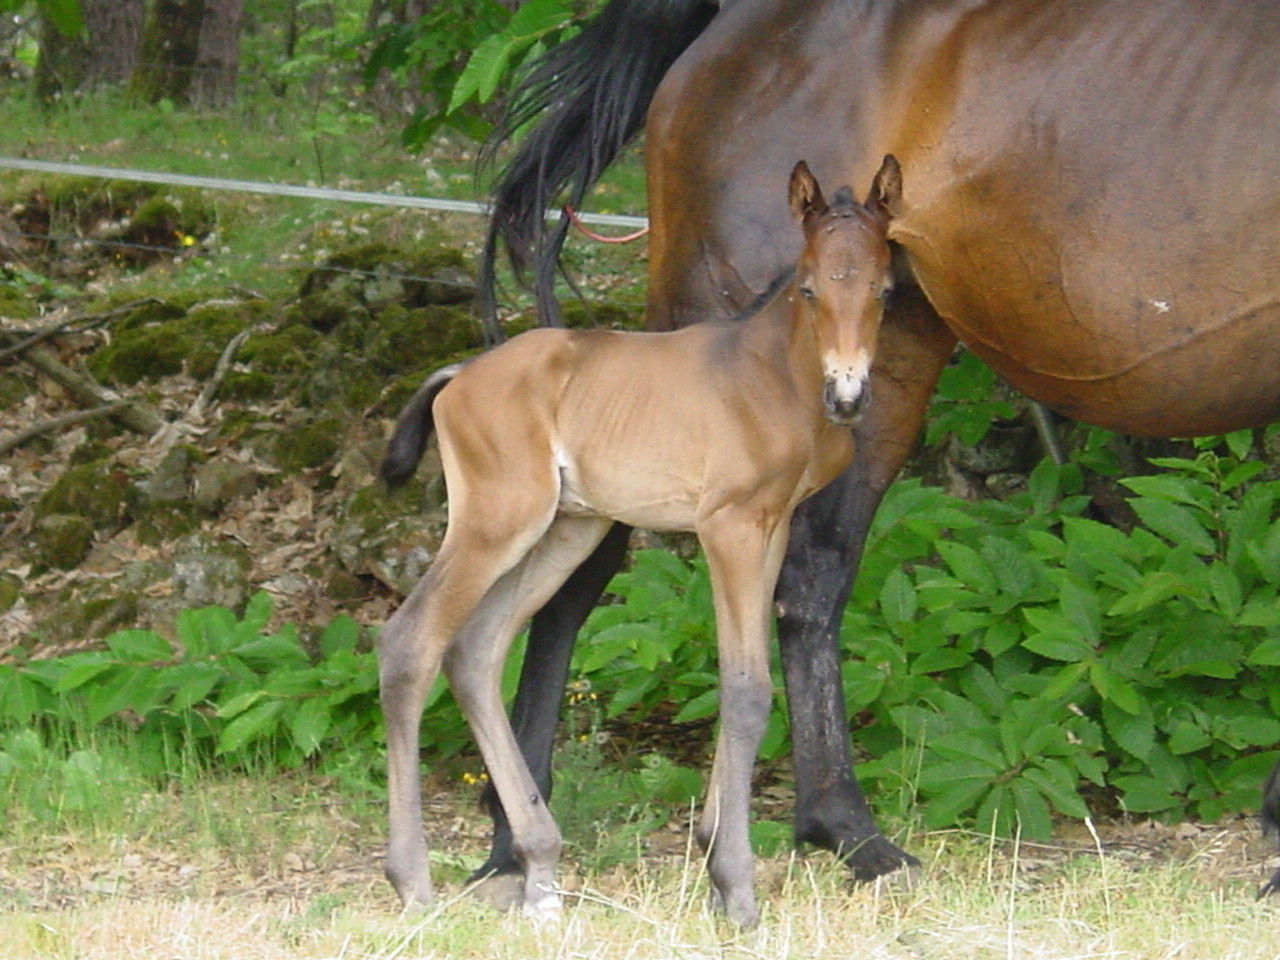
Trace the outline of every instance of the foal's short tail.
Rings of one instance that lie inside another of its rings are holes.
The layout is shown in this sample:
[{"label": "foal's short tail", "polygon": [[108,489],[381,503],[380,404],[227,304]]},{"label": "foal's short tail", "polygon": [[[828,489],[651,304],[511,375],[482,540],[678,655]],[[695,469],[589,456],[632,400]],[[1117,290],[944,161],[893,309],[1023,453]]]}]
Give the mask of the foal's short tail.
[{"label": "foal's short tail", "polygon": [[453,364],[437,371],[430,376],[406,405],[400,415],[380,468],[381,476],[389,487],[396,488],[407,482],[413,475],[434,428],[433,405],[435,398],[462,368],[463,364]]}]

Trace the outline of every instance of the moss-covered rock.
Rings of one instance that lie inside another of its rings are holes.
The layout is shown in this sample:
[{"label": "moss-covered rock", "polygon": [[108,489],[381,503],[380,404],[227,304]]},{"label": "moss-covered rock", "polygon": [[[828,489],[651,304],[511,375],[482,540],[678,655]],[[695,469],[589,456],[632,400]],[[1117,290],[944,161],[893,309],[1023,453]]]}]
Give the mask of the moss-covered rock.
[{"label": "moss-covered rock", "polygon": [[126,474],[106,459],[69,468],[38,500],[35,507],[35,517],[39,519],[56,514],[73,514],[87,519],[94,529],[107,529],[118,525],[123,518],[126,494],[129,484]]},{"label": "moss-covered rock", "polygon": [[225,460],[213,460],[197,468],[194,476],[193,495],[195,506],[207,514],[215,514],[236,498],[251,496],[258,490],[259,472],[249,464]]},{"label": "moss-covered rock", "polygon": [[37,569],[72,569],[78,565],[87,553],[93,539],[93,524],[85,517],[73,514],[52,513],[41,517],[36,523],[32,562]]},{"label": "moss-covered rock", "polygon": [[447,306],[428,306],[412,310],[394,308],[383,312],[376,320],[365,353],[380,374],[400,374],[419,369],[443,365],[483,348],[483,338],[478,323],[468,311]]},{"label": "moss-covered rock", "polygon": [[187,356],[192,350],[193,342],[184,324],[177,320],[141,327],[136,327],[116,337],[110,344],[99,349],[89,358],[88,366],[96,376],[122,386],[134,385],[145,379],[152,380],[181,373]]},{"label": "moss-covered rock", "polygon": [[201,533],[196,533],[182,539],[175,548],[174,563],[174,577],[175,593],[171,600],[180,605],[177,609],[213,605],[219,605],[234,610],[241,609],[248,596],[248,576],[252,563],[247,548],[235,541]]},{"label": "moss-covered rock", "polygon": [[274,395],[281,380],[263,371],[251,370],[232,370],[226,375],[219,389],[219,395],[222,399],[241,402],[267,399]]},{"label": "moss-covered rock", "polygon": [[560,304],[562,320],[566,327],[589,329],[597,328],[612,329],[640,329],[642,325],[642,312],[641,308],[630,309],[613,303],[585,302],[579,299],[575,299]]},{"label": "moss-covered rock", "polygon": [[134,535],[139,542],[148,545],[157,546],[167,543],[198,530],[202,521],[201,513],[194,502],[183,500],[165,500],[146,504],[135,512]]},{"label": "moss-covered rock", "polygon": [[434,247],[418,250],[402,250],[380,241],[350,248],[334,254],[321,266],[310,272],[300,288],[299,297],[305,301],[322,293],[355,300],[375,310],[391,303],[399,303],[411,308],[435,304],[459,304],[471,301],[475,295],[475,282],[468,270],[465,254],[452,247]]},{"label": "moss-covered rock", "polygon": [[446,524],[445,512],[442,507],[424,508],[425,488],[421,482],[413,481],[400,492],[390,495],[379,485],[371,485],[355,493],[344,505],[331,539],[332,549],[344,569],[353,576],[372,576],[399,593],[406,594],[428,568],[442,540]]},{"label": "moss-covered rock", "polygon": [[16,604],[21,595],[22,583],[16,576],[5,574],[0,574],[0,614],[7,612]]},{"label": "moss-covered rock", "polygon": [[301,323],[293,323],[270,333],[251,335],[240,350],[240,358],[256,371],[283,374],[302,372],[314,363],[324,339],[320,333]]},{"label": "moss-covered rock", "polygon": [[[36,391],[36,385],[34,380],[20,373],[12,371],[0,372],[0,410],[7,410],[15,407]],[[0,313],[3,313],[3,305],[0,303]]]},{"label": "moss-covered rock", "polygon": [[337,417],[323,417],[291,425],[280,432],[272,446],[272,459],[282,469],[298,472],[318,468],[333,460],[340,450],[343,432],[343,423]]},{"label": "moss-covered rock", "polygon": [[137,305],[113,325],[117,333],[182,318],[186,315],[186,307],[171,299],[148,298]]}]

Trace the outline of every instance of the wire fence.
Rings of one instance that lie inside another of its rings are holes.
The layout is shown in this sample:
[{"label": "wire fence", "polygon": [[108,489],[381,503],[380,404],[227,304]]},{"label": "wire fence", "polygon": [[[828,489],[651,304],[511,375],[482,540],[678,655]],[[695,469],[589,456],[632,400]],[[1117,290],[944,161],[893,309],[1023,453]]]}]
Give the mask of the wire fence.
[{"label": "wire fence", "polygon": [[[13,170],[61,176],[87,177],[213,191],[225,191],[326,202],[336,202],[488,217],[490,205],[473,201],[317,187],[218,177],[0,156],[0,170]],[[222,264],[239,260],[259,266],[316,269],[368,278],[446,283],[437,277],[424,277],[381,267],[376,270],[346,267],[329,262],[306,262],[296,258],[265,261],[257,255],[242,255],[176,244],[171,245],[121,240],[76,233],[35,232],[10,226],[2,232],[6,239],[76,248],[93,247],[120,253],[136,253],[151,259],[166,257],[177,259],[195,256],[215,258]],[[574,212],[573,218],[587,224],[618,228],[642,229],[648,226],[647,217]],[[639,304],[600,296],[598,301],[633,308]],[[563,215],[558,209],[545,212],[548,221],[556,221]]]}]

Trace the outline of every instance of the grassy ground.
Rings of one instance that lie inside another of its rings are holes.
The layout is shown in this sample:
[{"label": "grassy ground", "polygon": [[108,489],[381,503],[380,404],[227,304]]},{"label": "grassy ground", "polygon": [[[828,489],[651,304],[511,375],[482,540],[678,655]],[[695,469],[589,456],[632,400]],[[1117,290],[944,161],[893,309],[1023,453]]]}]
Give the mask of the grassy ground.
[{"label": "grassy ground", "polygon": [[483,850],[484,820],[457,787],[434,791],[428,814],[441,899],[426,915],[402,916],[380,874],[382,810],[320,779],[207,778],[161,794],[139,794],[123,809],[96,820],[64,817],[59,831],[42,832],[8,818],[0,847],[0,957],[25,958],[364,958],[450,957],[495,960],[510,958],[828,957],[959,960],[1002,957],[1245,960],[1275,957],[1276,904],[1252,899],[1263,851],[1249,823],[1210,828],[1110,824],[1095,838],[1081,827],[1051,847],[1000,843],[961,833],[913,834],[904,839],[925,864],[917,878],[851,889],[839,865],[823,854],[802,858],[784,854],[761,860],[758,889],[766,904],[760,929],[741,934],[706,911],[706,882],[680,815],[641,838],[634,856],[598,869],[594,846],[579,842],[561,877],[567,891],[564,919],[539,928],[517,916],[499,914],[464,893],[462,881]]}]

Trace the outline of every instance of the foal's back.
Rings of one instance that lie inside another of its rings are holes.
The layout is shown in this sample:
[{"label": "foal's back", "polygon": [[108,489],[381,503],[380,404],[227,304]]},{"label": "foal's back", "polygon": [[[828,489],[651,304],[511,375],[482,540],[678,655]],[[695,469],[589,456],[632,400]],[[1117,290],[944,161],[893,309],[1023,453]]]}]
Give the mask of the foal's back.
[{"label": "foal's back", "polygon": [[[468,365],[441,394],[434,409],[447,470],[452,453],[465,456],[469,481],[511,487],[514,471],[546,491],[560,513],[603,516],[653,530],[695,530],[699,519],[720,506],[758,497],[787,509],[829,481],[851,457],[850,434],[825,420],[818,391],[799,390],[775,340],[786,335],[787,305],[783,297],[748,321],[697,325],[670,333],[543,329],[527,332]],[[545,470],[529,471],[532,462],[548,465]]]}]

